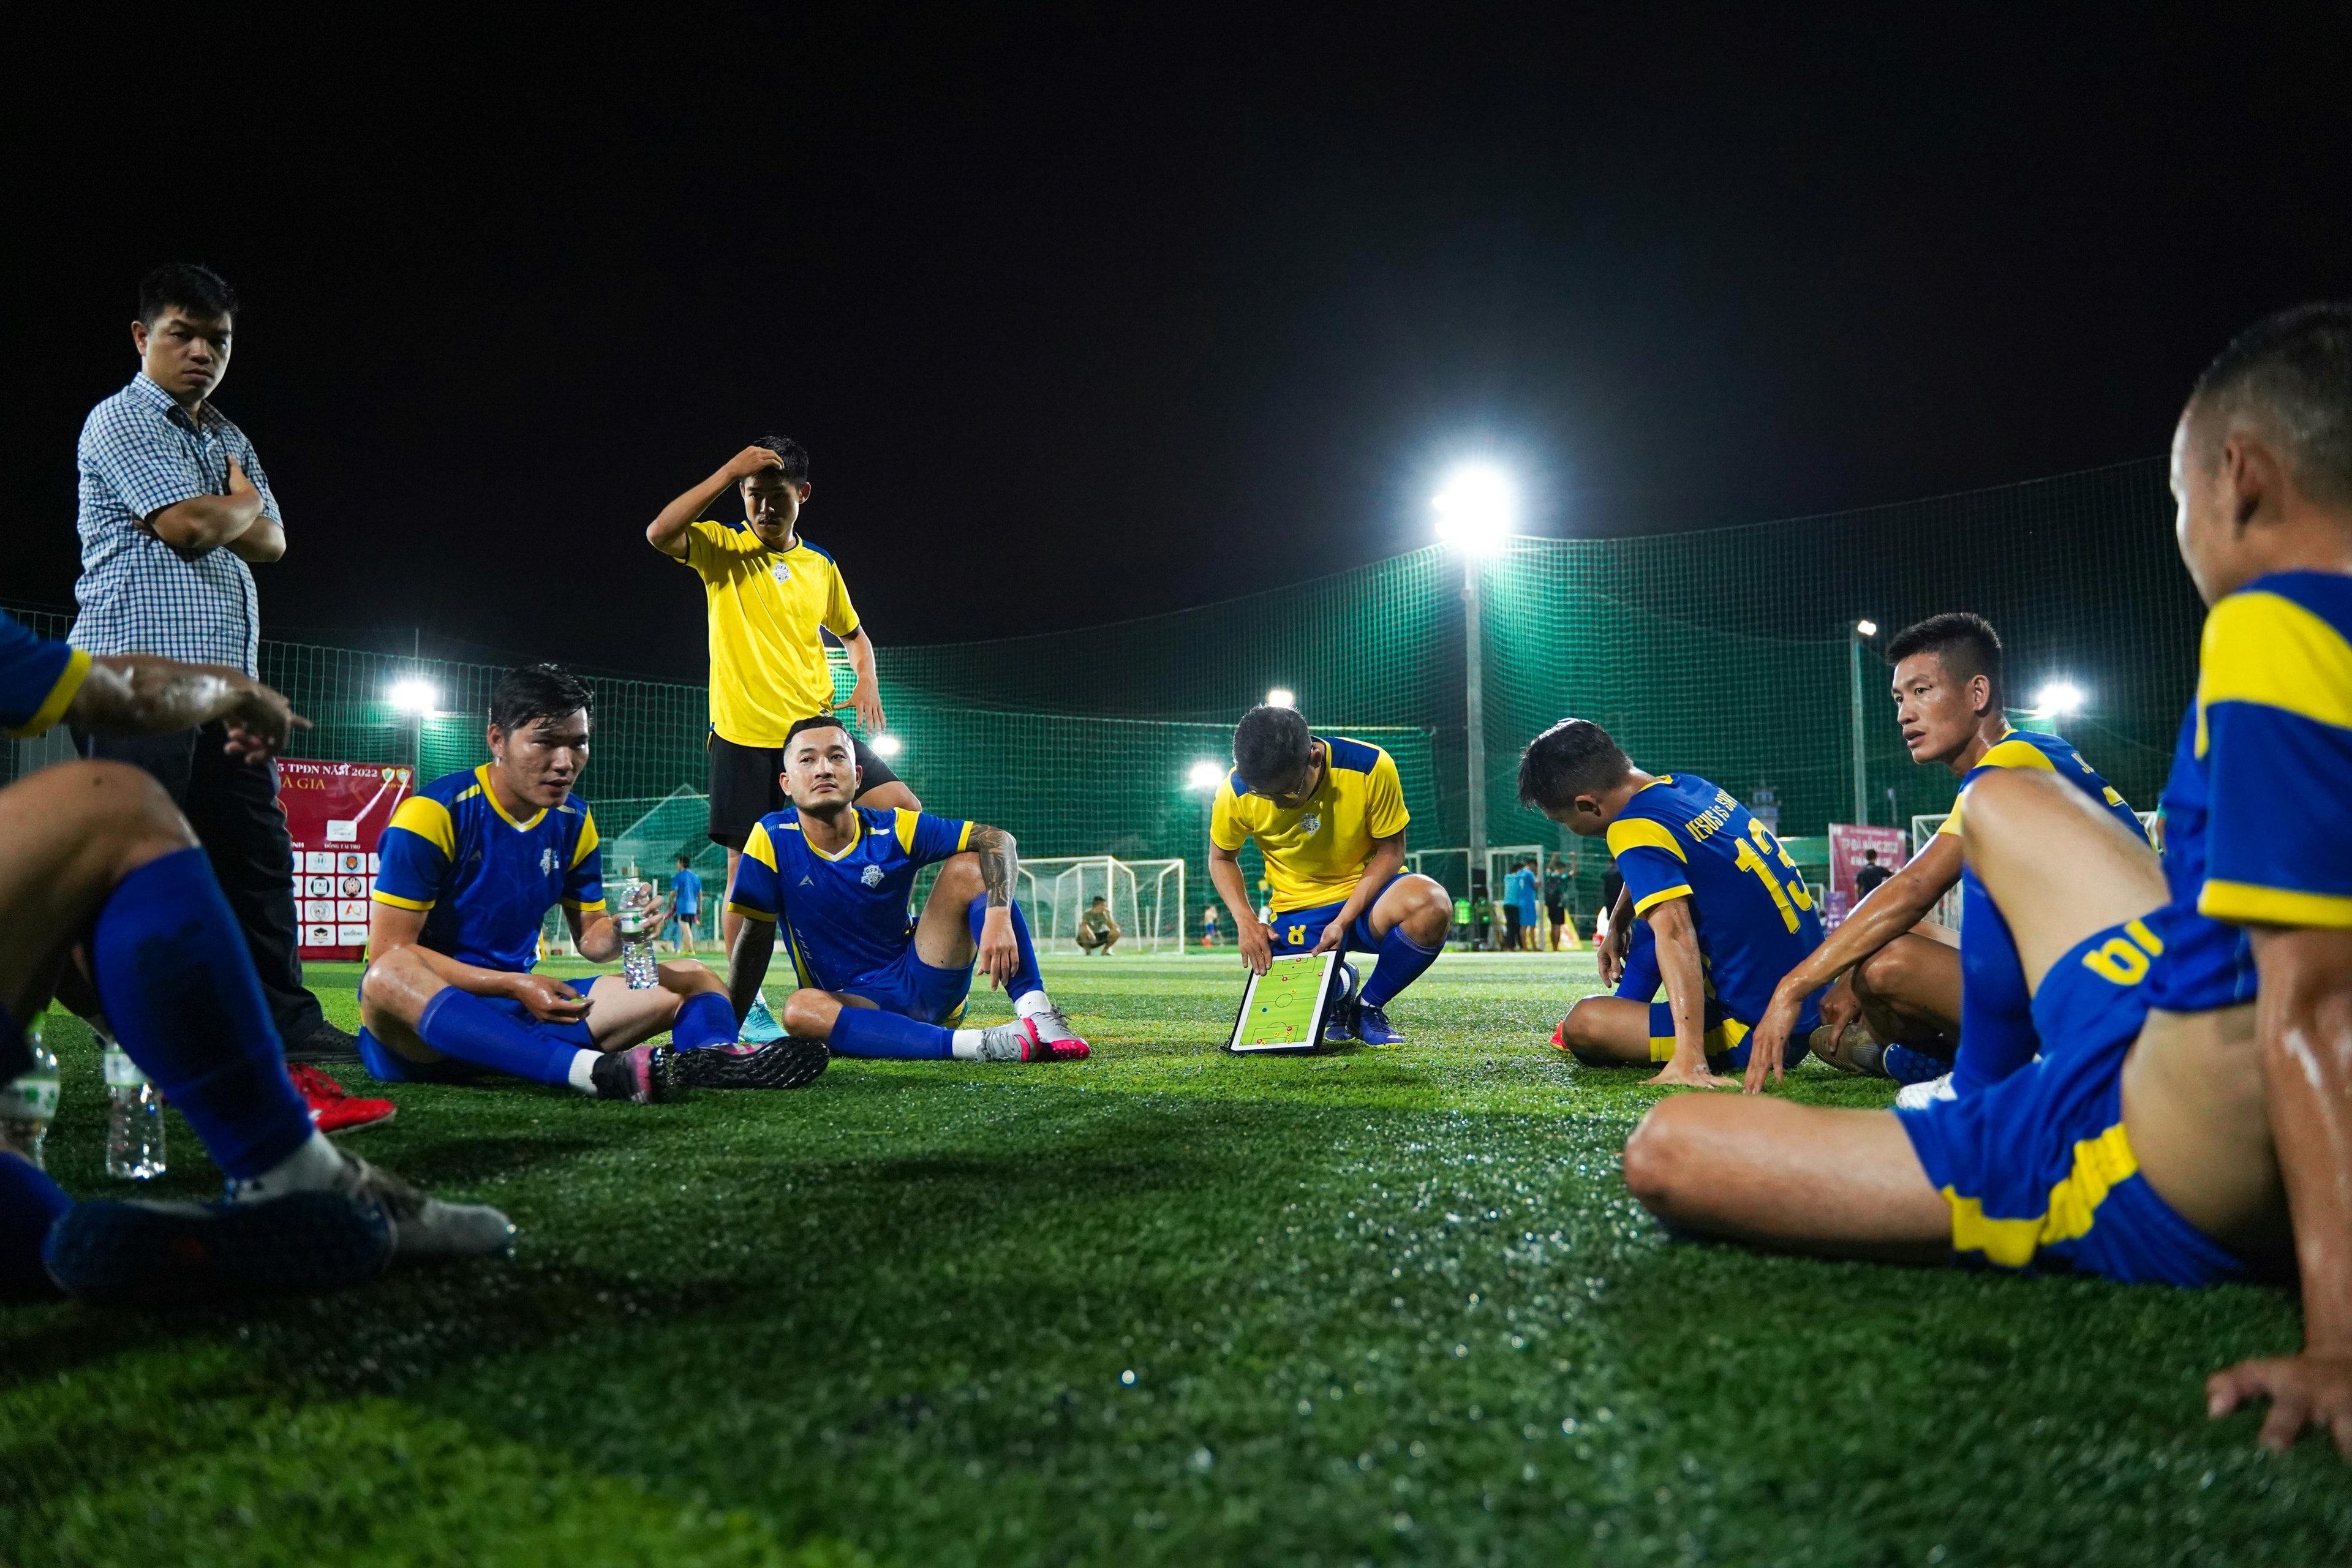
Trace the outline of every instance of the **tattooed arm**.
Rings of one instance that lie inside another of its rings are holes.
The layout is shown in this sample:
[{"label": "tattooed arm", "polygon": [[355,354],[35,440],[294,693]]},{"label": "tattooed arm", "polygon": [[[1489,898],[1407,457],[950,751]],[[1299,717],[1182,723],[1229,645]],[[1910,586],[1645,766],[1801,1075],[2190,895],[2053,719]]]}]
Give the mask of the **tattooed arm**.
[{"label": "tattooed arm", "polygon": [[998,827],[974,823],[969,842],[980,869],[987,906],[978,947],[978,967],[989,974],[992,985],[1001,990],[1020,969],[1019,948],[1012,925],[1013,892],[1018,868],[1017,843],[1013,835]]}]

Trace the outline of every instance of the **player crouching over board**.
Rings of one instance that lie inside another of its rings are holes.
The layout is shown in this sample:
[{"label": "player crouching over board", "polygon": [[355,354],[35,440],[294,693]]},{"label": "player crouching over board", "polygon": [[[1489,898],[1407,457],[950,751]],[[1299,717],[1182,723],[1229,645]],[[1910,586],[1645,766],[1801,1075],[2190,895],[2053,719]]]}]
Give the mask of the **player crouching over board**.
[{"label": "player crouching over board", "polygon": [[[786,807],[761,817],[746,840],[729,908],[742,918],[730,954],[729,985],[739,1017],[759,994],[781,927],[798,986],[785,1003],[782,1023],[791,1037],[827,1043],[835,1053],[847,1057],[1000,1061],[1083,1060],[1090,1052],[1044,990],[1027,925],[1013,897],[1017,864],[1016,841],[1003,829],[899,808],[876,809],[854,805],[862,782],[850,734],[832,717],[810,717],[794,722],[782,746]],[[1015,1006],[1014,1021],[985,1028],[960,1028],[976,961]],[[908,920],[915,874],[934,862],[941,866],[919,920]]]},{"label": "player crouching over board", "polygon": [[[1519,769],[1520,800],[1583,837],[1605,837],[1625,885],[1619,910],[1612,917],[1612,949],[1628,911],[1649,925],[1667,1001],[1651,1004],[1621,995],[1583,997],[1568,1013],[1554,1041],[1589,1067],[1664,1063],[1651,1083],[1732,1088],[1718,1072],[1747,1066],[1749,1033],[1782,977],[1822,943],[1819,922],[1804,881],[1771,834],[1728,794],[1696,774],[1653,775],[1635,767],[1605,731],[1587,721],[1565,718],[1528,744]],[[1808,1031],[1816,1016],[1817,996],[1807,996],[1799,1024]]]},{"label": "player crouching over board", "polygon": [[[581,955],[599,963],[618,957],[622,938],[603,898],[598,834],[588,806],[571,798],[589,755],[593,695],[578,678],[551,664],[509,670],[492,693],[487,734],[491,762],[435,780],[400,805],[382,837],[370,932],[371,962],[361,981],[362,1061],[382,1080],[477,1082],[487,1068],[605,1099],[650,1103],[668,1098],[676,1088],[799,1088],[823,1072],[824,1053],[804,1042],[782,1041],[762,1047],[738,1045],[735,1017],[719,977],[697,962],[660,963],[657,984],[637,991],[618,975],[600,976],[584,995],[562,981],[533,973],[544,915],[560,902]],[[673,1046],[642,1044],[667,1029]]]},{"label": "player crouching over board", "polygon": [[[1342,738],[1315,736],[1296,709],[1263,705],[1245,713],[1234,732],[1234,766],[1219,788],[1213,811],[1209,863],[1213,883],[1235,921],[1243,958],[1262,975],[1275,954],[1370,952],[1379,959],[1357,996],[1335,1008],[1326,1037],[1391,1046],[1405,1038],[1390,1025],[1384,1007],[1434,962],[1454,922],[1453,900],[1439,882],[1402,869],[1409,818],[1395,763],[1381,747]],[[1259,846],[1272,889],[1272,921],[1262,921],[1252,907],[1237,858],[1241,847],[1254,838]]]}]

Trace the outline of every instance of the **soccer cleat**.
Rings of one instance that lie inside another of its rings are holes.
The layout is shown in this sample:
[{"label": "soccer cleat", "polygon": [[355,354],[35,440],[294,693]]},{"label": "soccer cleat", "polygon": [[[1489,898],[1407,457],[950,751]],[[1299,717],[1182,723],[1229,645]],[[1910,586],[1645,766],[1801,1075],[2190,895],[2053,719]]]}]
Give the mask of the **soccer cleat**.
[{"label": "soccer cleat", "polygon": [[289,1078],[308,1108],[312,1124],[322,1133],[331,1134],[358,1130],[391,1121],[398,1110],[393,1100],[352,1095],[333,1078],[318,1068],[305,1064],[289,1064]]},{"label": "soccer cleat", "polygon": [[1885,1078],[1889,1076],[1883,1064],[1884,1046],[1874,1037],[1867,1025],[1858,1018],[1849,1023],[1843,1032],[1835,1032],[1827,1025],[1817,1026],[1809,1037],[1808,1043],[1813,1055],[1838,1071],[1855,1076]]},{"label": "soccer cleat", "polygon": [[1017,1018],[1007,1023],[983,1028],[977,1060],[992,1062],[1052,1062],[1087,1059],[1091,1050],[1087,1042],[1074,1037],[1057,1041],[1043,1038],[1031,1018]]},{"label": "soccer cleat", "polygon": [[763,994],[756,997],[739,1027],[738,1039],[741,1043],[761,1044],[771,1043],[786,1037],[786,1033],[769,1007],[765,998]]},{"label": "soccer cleat", "polygon": [[320,1293],[356,1286],[382,1273],[396,1253],[395,1224],[381,1205],[333,1191],[310,1191],[253,1204],[98,1200],[75,1205],[51,1226],[42,1256],[50,1278],[68,1294],[88,1301],[149,1306],[213,1301],[239,1297]]},{"label": "soccer cleat", "polygon": [[712,1046],[677,1054],[675,1078],[679,1086],[698,1089],[793,1089],[811,1086],[824,1072],[831,1055],[823,1042],[789,1037],[762,1046],[745,1043]]},{"label": "soccer cleat", "polygon": [[1895,1104],[1898,1110],[1923,1110],[1937,1101],[1956,1100],[1957,1096],[1950,1073],[1924,1082],[1906,1085],[1898,1090]]},{"label": "soccer cleat", "polygon": [[421,1189],[347,1152],[343,1156],[345,1170],[338,1173],[332,1191],[353,1202],[377,1208],[391,1225],[394,1262],[415,1263],[496,1255],[509,1250],[517,1229],[501,1211],[488,1205],[452,1204],[434,1198]]},{"label": "soccer cleat", "polygon": [[1389,1024],[1382,1006],[1360,1004],[1354,1006],[1353,1037],[1370,1046],[1391,1046],[1403,1043],[1406,1037]]},{"label": "soccer cleat", "polygon": [[1060,1009],[1049,1002],[1044,1008],[1027,1015],[1034,1026],[1037,1039],[1049,1044],[1075,1043],[1082,1047],[1087,1044],[1076,1033]]},{"label": "soccer cleat", "polygon": [[1566,1019],[1564,1016],[1560,1022],[1557,1025],[1549,1042],[1554,1048],[1567,1054],[1571,1050],[1564,1037]]},{"label": "soccer cleat", "polygon": [[592,1080],[598,1099],[656,1104],[673,1098],[676,1081],[675,1068],[677,1053],[667,1045],[642,1045],[625,1051],[604,1054],[592,1065]]}]

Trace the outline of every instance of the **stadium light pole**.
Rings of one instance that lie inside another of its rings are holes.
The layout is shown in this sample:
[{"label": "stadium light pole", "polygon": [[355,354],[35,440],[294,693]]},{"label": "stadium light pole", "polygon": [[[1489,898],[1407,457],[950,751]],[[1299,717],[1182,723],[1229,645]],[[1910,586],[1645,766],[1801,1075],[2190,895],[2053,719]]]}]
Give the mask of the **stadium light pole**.
[{"label": "stadium light pole", "polygon": [[1878,628],[1874,621],[1865,618],[1855,621],[1849,631],[1851,694],[1851,719],[1854,826],[1867,826],[1868,818],[1864,732],[1864,698],[1862,652],[1864,641],[1876,635]]},{"label": "stadium light pole", "polygon": [[1494,468],[1477,465],[1455,470],[1431,503],[1438,514],[1437,535],[1458,550],[1463,560],[1465,637],[1465,716],[1468,794],[1468,890],[1475,891],[1486,872],[1486,818],[1483,688],[1481,562],[1503,543],[1516,510],[1516,497],[1507,478]]}]

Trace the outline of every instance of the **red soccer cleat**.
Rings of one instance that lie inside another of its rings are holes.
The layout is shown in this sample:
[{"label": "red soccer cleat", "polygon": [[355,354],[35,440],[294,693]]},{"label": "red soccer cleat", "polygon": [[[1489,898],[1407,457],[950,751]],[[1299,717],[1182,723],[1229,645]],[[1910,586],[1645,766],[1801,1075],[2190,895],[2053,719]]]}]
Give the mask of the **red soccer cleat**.
[{"label": "red soccer cleat", "polygon": [[1564,1039],[1565,1017],[1559,1023],[1549,1042],[1554,1048],[1565,1053],[1569,1052],[1570,1048]]},{"label": "red soccer cleat", "polygon": [[396,1106],[392,1100],[353,1096],[340,1082],[318,1068],[305,1064],[292,1064],[288,1068],[291,1079],[308,1107],[312,1122],[319,1131],[330,1134],[357,1130],[388,1121],[396,1115]]}]

